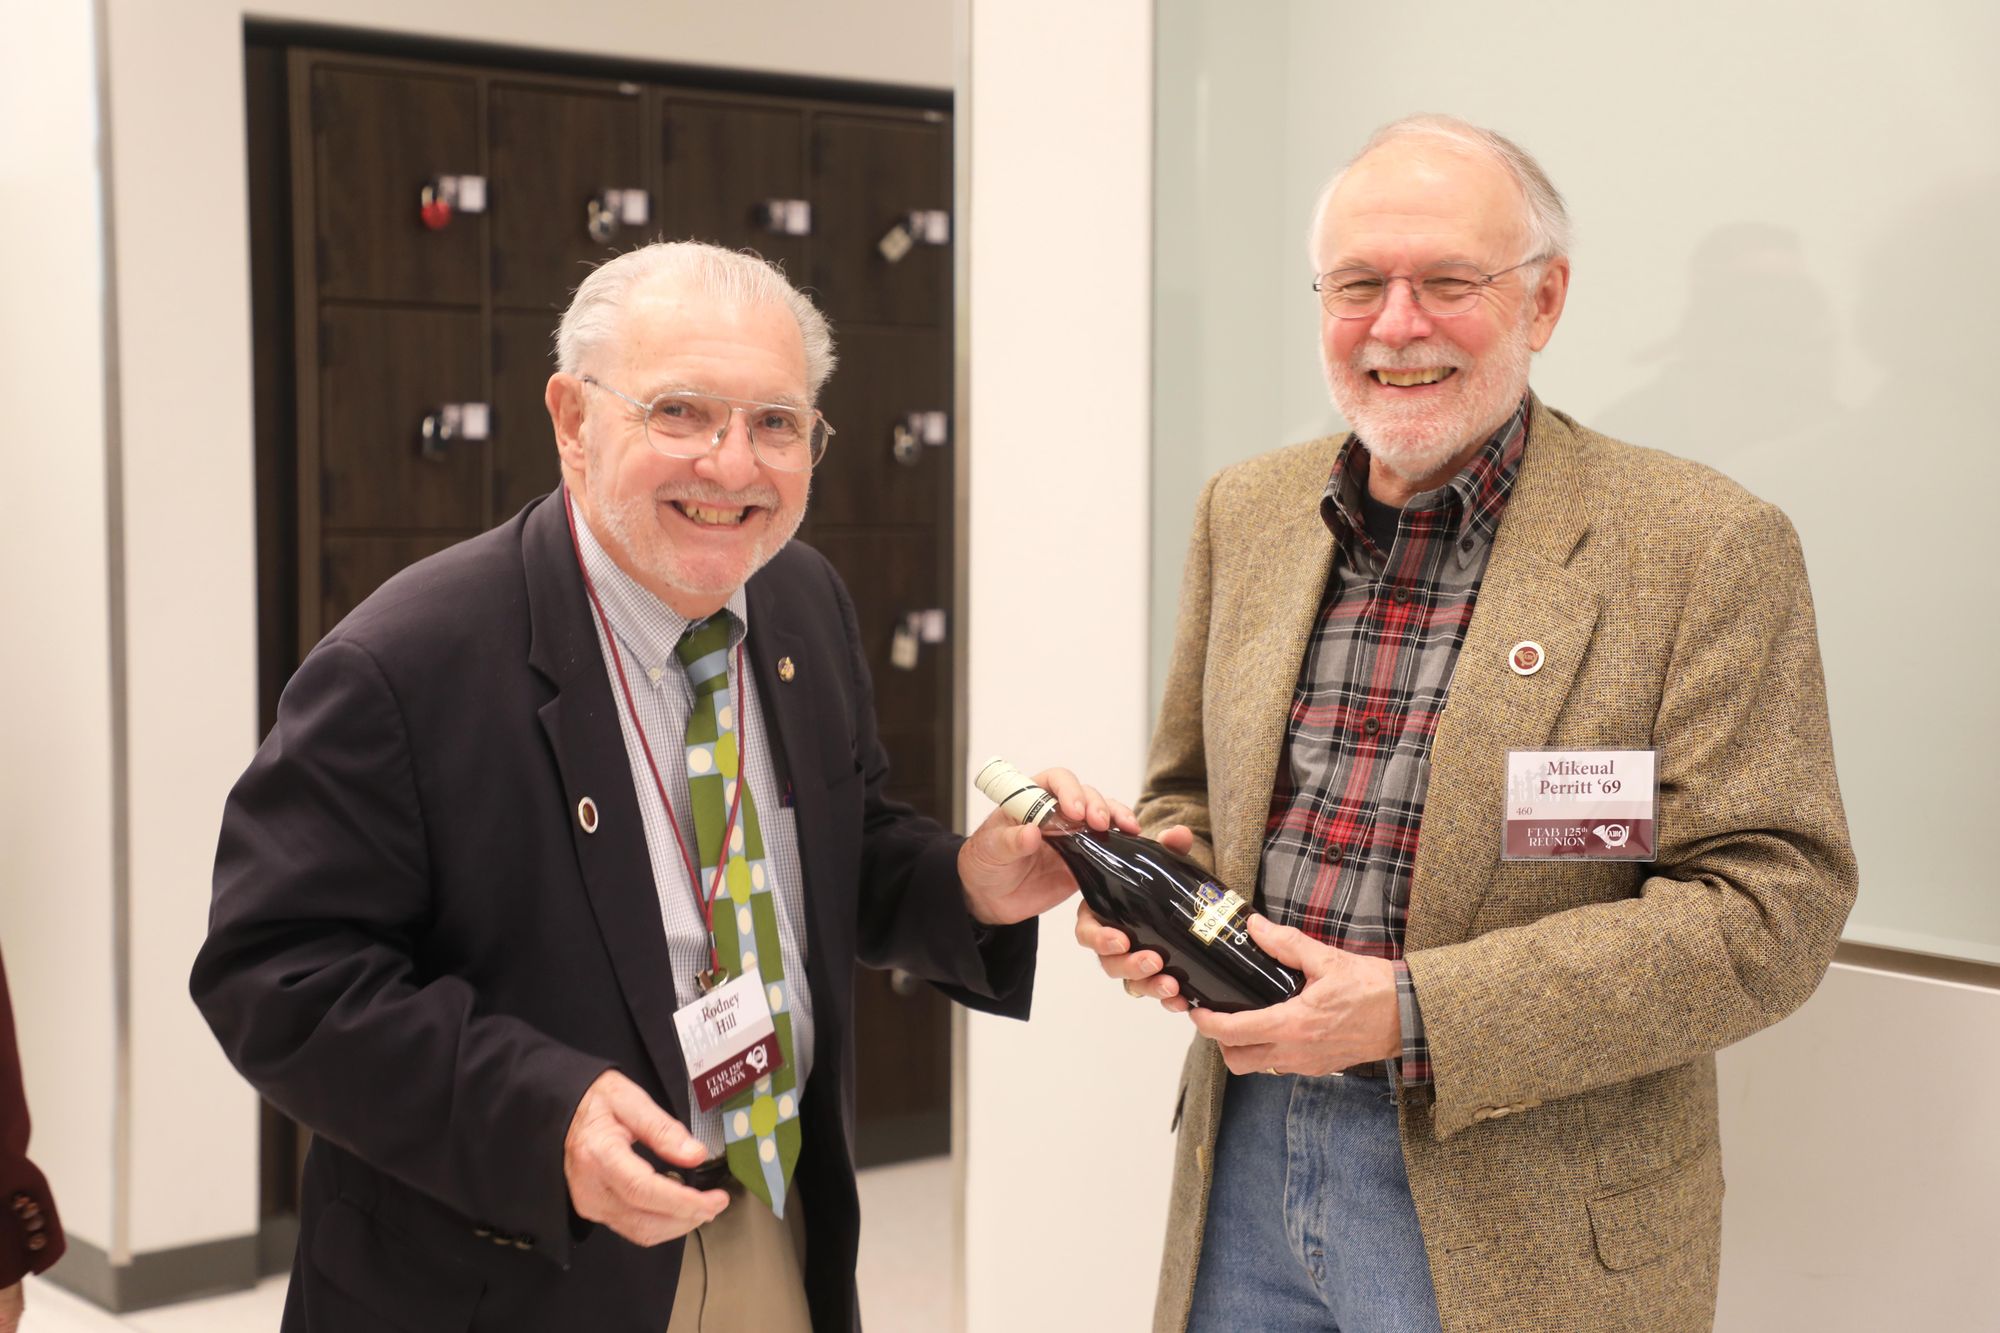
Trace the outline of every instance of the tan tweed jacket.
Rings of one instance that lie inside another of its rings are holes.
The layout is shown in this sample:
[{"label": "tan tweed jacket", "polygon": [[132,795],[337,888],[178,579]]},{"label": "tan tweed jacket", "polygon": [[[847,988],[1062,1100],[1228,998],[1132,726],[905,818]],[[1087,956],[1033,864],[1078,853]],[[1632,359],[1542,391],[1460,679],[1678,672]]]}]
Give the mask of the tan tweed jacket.
[{"label": "tan tweed jacket", "polygon": [[[1798,540],[1784,516],[1712,470],[1593,433],[1535,401],[1518,484],[1498,533],[1435,742],[1405,942],[1435,1064],[1436,1083],[1403,1098],[1404,1154],[1446,1330],[1704,1330],[1714,1321],[1722,1197],[1713,1052],[1789,1014],[1817,987],[1856,892],[1856,873],[1835,778],[1813,613]],[[1202,492],[1189,549],[1174,654],[1139,814],[1149,831],[1186,822],[1225,884],[1253,885],[1291,698],[1334,550],[1316,505],[1343,441],[1332,437],[1263,456],[1221,472]],[[1504,750],[1541,747],[1658,748],[1660,802],[1656,864],[1499,862]],[[1154,1329],[1184,1330],[1199,1256],[1226,1071],[1215,1044],[1198,1038],[1187,1057],[1174,1120],[1180,1135]],[[1545,669],[1523,678],[1507,667],[1510,646],[1527,638],[1545,645]]]}]

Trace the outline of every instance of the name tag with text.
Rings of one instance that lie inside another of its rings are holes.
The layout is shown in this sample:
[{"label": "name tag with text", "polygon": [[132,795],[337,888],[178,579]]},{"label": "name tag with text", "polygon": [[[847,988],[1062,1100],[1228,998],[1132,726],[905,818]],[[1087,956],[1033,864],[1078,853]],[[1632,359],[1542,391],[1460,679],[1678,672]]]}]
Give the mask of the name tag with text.
[{"label": "name tag with text", "polygon": [[688,1071],[694,1102],[699,1111],[708,1111],[783,1066],[781,1052],[760,972],[755,967],[677,1011],[674,1018]]},{"label": "name tag with text", "polygon": [[1655,859],[1657,800],[1656,750],[1511,750],[1507,752],[1506,797],[1502,850],[1502,860],[1588,859],[1649,862]]}]

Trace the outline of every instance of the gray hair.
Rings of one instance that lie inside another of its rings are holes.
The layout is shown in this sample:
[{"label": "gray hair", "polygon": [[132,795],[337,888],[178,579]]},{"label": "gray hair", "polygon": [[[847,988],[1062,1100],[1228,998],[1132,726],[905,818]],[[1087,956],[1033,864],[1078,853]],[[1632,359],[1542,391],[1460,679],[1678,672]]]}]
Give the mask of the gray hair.
[{"label": "gray hair", "polygon": [[735,306],[783,305],[794,317],[803,342],[809,397],[815,401],[837,362],[830,325],[813,301],[793,286],[779,268],[749,251],[734,251],[702,241],[659,241],[619,255],[598,266],[581,282],[562,318],[555,337],[558,371],[577,375],[585,359],[612,336],[624,298],[641,282],[658,277],[677,278],[708,297]]},{"label": "gray hair", "polygon": [[1307,238],[1309,259],[1317,271],[1322,230],[1333,195],[1349,170],[1366,155],[1390,142],[1414,139],[1433,142],[1463,154],[1484,156],[1500,165],[1517,185],[1524,199],[1523,225],[1529,244],[1528,256],[1553,259],[1568,256],[1572,240],[1571,225],[1563,198],[1535,159],[1507,137],[1455,117],[1436,114],[1419,114],[1400,119],[1377,129],[1365,144],[1322,188],[1314,209]]}]

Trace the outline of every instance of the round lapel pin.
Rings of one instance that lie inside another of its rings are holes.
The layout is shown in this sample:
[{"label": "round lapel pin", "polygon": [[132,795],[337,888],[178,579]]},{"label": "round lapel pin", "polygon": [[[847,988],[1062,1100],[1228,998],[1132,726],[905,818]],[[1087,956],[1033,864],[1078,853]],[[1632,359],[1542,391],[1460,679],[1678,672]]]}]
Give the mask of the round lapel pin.
[{"label": "round lapel pin", "polygon": [[594,834],[599,826],[599,814],[597,806],[592,798],[585,796],[577,804],[577,814],[580,826],[586,834]]},{"label": "round lapel pin", "polygon": [[1546,659],[1545,651],[1539,643],[1530,640],[1517,643],[1511,650],[1509,656],[1509,665],[1516,674],[1524,677],[1531,676],[1541,669]]},{"label": "round lapel pin", "polygon": [[788,656],[780,658],[777,664],[777,673],[780,680],[787,683],[795,679],[796,669],[793,660]]}]

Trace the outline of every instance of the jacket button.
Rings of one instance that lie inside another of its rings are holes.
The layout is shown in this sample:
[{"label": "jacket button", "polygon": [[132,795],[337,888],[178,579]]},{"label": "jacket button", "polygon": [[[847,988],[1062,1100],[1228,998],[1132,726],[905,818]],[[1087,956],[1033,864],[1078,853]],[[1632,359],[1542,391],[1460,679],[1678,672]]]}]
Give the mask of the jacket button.
[{"label": "jacket button", "polygon": [[37,1233],[29,1236],[26,1241],[26,1247],[32,1252],[39,1252],[47,1246],[47,1235]]},{"label": "jacket button", "polygon": [[26,1192],[17,1192],[12,1197],[10,1201],[12,1207],[18,1212],[33,1204],[33,1200]]},{"label": "jacket button", "polygon": [[512,1244],[517,1250],[526,1251],[530,1250],[533,1246],[531,1238],[523,1237],[519,1237],[512,1240]]},{"label": "jacket button", "polygon": [[1495,1108],[1487,1107],[1482,1107],[1477,1109],[1473,1113],[1473,1120],[1476,1122],[1484,1121],[1492,1117],[1495,1112]]},{"label": "jacket button", "polygon": [[492,1234],[491,1228],[483,1226],[478,1226],[473,1229],[473,1233],[476,1237],[483,1238],[489,1238]]}]

